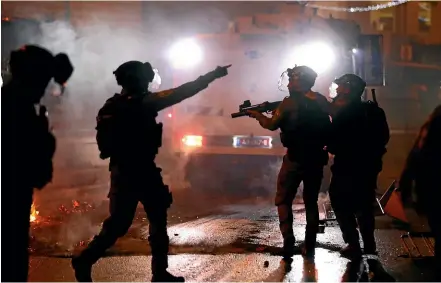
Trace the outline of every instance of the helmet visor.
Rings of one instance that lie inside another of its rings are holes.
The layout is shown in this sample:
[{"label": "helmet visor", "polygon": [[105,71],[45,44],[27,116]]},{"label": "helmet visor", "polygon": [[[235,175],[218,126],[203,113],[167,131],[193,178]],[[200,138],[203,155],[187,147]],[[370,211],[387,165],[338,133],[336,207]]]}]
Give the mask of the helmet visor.
[{"label": "helmet visor", "polygon": [[289,70],[286,70],[281,74],[279,79],[278,82],[278,87],[280,91],[288,92],[289,91],[288,84],[289,86],[290,79]]},{"label": "helmet visor", "polygon": [[160,89],[159,88],[160,86],[162,81],[158,69],[154,68],[153,69],[154,73],[154,77],[152,81],[152,82],[149,83],[149,89],[154,90]]}]

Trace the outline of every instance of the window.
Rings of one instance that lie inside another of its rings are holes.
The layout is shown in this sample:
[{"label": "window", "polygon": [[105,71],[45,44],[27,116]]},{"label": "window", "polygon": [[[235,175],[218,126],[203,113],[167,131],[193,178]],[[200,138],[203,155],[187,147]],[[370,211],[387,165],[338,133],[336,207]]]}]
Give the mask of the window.
[{"label": "window", "polygon": [[379,24],[378,29],[381,31],[393,31],[394,19],[391,17],[381,17],[379,20]]}]

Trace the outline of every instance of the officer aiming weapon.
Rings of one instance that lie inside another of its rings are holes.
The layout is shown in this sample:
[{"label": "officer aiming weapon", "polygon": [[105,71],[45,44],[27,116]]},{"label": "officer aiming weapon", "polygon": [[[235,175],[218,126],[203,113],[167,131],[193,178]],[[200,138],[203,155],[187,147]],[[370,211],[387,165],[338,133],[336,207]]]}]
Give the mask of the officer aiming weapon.
[{"label": "officer aiming weapon", "polygon": [[250,100],[245,100],[239,107],[239,112],[233,113],[231,115],[232,118],[236,118],[246,116],[248,116],[247,111],[250,110],[257,111],[261,113],[269,113],[273,111],[278,107],[281,102],[281,101],[268,102],[268,101],[259,104],[253,105],[252,106]]}]

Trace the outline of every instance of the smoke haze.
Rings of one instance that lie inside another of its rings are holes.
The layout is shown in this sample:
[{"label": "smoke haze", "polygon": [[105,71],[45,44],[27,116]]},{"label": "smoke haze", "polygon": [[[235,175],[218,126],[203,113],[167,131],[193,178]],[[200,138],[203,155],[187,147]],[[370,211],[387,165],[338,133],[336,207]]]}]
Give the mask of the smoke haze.
[{"label": "smoke haze", "polygon": [[[225,32],[232,16],[244,15],[267,10],[270,5],[264,2],[256,3],[241,2],[228,4],[219,2],[202,3],[198,2],[146,2],[145,21],[145,28],[134,28],[133,23],[115,20],[112,15],[95,11],[91,12],[75,27],[65,21],[41,22],[42,36],[37,36],[28,31],[22,33],[30,36],[28,42],[38,44],[56,53],[63,52],[68,54],[75,68],[73,75],[68,82],[65,95],[57,98],[47,96],[51,118],[58,141],[58,146],[56,155],[54,183],[36,196],[37,202],[45,205],[61,203],[67,200],[93,198],[98,203],[105,200],[108,187],[108,178],[107,161],[99,161],[97,147],[94,143],[95,116],[99,109],[109,97],[120,90],[112,73],[120,64],[130,60],[148,61],[159,70],[164,83],[161,89],[170,88],[172,84],[171,77],[167,72],[166,50],[177,39],[198,33]],[[225,84],[217,82],[209,87],[213,93],[205,93],[188,100],[193,104],[211,103],[210,95],[223,94],[226,112],[222,118],[211,118],[209,127],[218,134],[249,134],[250,132],[268,134],[254,120],[246,119],[231,121],[228,112],[239,105],[244,99],[251,99],[254,104],[267,100],[280,100],[283,95],[276,94],[278,74],[265,70],[259,70],[259,77],[238,66],[233,66],[230,76],[224,79]],[[187,188],[191,186],[186,178],[185,169],[188,159],[188,154],[177,157],[164,145],[158,158],[160,166],[164,168],[163,175],[166,183],[171,184],[172,188]],[[64,223],[59,235],[59,242],[70,249],[76,242],[90,238],[99,228],[88,218],[74,216]],[[267,167],[266,173],[251,182],[251,188],[237,188],[243,190],[259,187],[267,195],[273,195],[277,173],[281,164],[280,160],[262,165]],[[258,92],[250,94],[249,84],[260,83],[263,75],[275,88],[262,95]],[[231,63],[228,58],[219,58],[219,62],[211,60],[215,64],[203,71],[210,71],[218,65]],[[195,126],[200,117],[186,115],[186,119]],[[218,176],[211,176],[210,183],[222,183]],[[92,6],[96,2],[75,2],[76,5]],[[55,85],[50,85],[47,92],[55,93],[59,91]],[[196,73],[188,78],[195,79],[204,73]],[[84,193],[89,187],[91,191],[99,189],[98,193]],[[238,77],[242,86],[237,86]],[[259,8],[250,9],[254,5]],[[56,105],[50,103],[56,100]]]}]

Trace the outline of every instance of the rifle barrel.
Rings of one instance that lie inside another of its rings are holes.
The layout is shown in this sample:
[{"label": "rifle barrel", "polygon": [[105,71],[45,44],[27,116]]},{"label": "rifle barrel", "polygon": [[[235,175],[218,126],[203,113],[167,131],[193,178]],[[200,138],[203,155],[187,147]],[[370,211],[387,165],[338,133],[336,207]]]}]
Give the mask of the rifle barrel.
[{"label": "rifle barrel", "polygon": [[248,115],[244,112],[235,112],[237,113],[232,113],[231,116],[232,118],[236,118],[246,116]]}]

